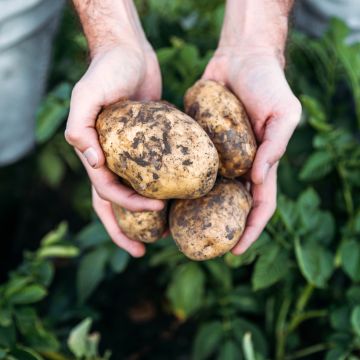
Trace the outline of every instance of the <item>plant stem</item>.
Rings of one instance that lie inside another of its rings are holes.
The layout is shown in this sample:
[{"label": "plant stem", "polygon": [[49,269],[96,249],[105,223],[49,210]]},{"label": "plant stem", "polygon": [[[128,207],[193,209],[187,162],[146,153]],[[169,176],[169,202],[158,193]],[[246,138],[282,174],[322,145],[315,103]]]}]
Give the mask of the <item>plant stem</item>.
[{"label": "plant stem", "polygon": [[300,350],[295,352],[294,353],[289,355],[284,358],[286,360],[292,360],[301,358],[312,354],[330,349],[332,347],[328,344],[324,343],[320,343]]},{"label": "plant stem", "polygon": [[291,298],[285,298],[281,306],[276,326],[276,360],[282,360],[284,359],[286,343],[286,338],[287,334],[286,327],[286,320],[289,310],[291,303]]},{"label": "plant stem", "polygon": [[306,306],[315,288],[313,284],[308,283],[304,288],[295,306],[296,312],[302,312]]},{"label": "plant stem", "polygon": [[328,315],[328,311],[326,310],[313,310],[306,312],[300,313],[294,316],[293,317],[288,327],[288,333],[290,333],[294,331],[301,323],[309,319],[321,317],[324,317]]}]

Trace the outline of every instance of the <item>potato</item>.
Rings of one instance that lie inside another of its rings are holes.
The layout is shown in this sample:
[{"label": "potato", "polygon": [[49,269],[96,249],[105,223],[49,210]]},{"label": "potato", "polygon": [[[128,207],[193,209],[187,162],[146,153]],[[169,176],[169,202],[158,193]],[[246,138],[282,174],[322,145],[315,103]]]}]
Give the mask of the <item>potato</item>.
[{"label": "potato", "polygon": [[232,249],[237,242],[244,231],[246,220],[252,206],[252,198],[250,194],[238,180],[223,179],[217,181],[214,187],[208,194],[201,198],[193,200],[175,200],[171,207],[169,219],[170,230],[173,237],[180,250],[189,258],[195,260],[205,260],[220,256]]},{"label": "potato", "polygon": [[146,243],[152,243],[160,239],[166,229],[167,221],[167,212],[166,207],[160,211],[149,211],[135,212],[127,210],[120,206],[113,203],[112,206],[120,227],[124,234],[130,238],[130,239],[140,241]]},{"label": "potato", "polygon": [[219,171],[222,176],[229,178],[234,178],[242,175],[248,171],[251,167],[254,159],[257,147],[256,142],[248,117],[242,104],[237,97],[221,84],[211,80],[199,80],[186,92],[184,100],[185,112],[195,119],[203,128],[207,133],[218,150],[220,161],[220,166]]},{"label": "potato", "polygon": [[139,194],[151,198],[159,199],[182,198],[198,198],[210,191],[215,182],[219,164],[218,154],[214,145],[199,124],[191,118],[174,107],[163,102],[151,102],[124,100],[113,105],[107,107],[99,114],[96,125],[99,136],[99,140],[105,155],[108,167],[119,176],[128,181]]}]

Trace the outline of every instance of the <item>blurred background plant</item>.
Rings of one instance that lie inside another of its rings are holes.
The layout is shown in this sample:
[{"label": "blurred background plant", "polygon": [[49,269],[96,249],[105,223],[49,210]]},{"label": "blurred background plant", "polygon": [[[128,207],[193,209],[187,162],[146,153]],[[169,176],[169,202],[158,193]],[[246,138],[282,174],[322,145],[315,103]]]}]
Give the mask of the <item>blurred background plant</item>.
[{"label": "blurred background plant", "polygon": [[[201,263],[190,262],[177,250],[170,237],[148,247],[148,253],[143,259],[134,260],[113,244],[92,212],[89,185],[79,161],[62,137],[68,109],[71,88],[85,70],[87,63],[86,43],[73,12],[67,7],[57,40],[47,94],[38,112],[37,125],[37,151],[23,161],[0,170],[1,220],[3,231],[0,258],[0,359],[189,359],[249,360],[272,359],[360,359],[360,45],[346,45],[347,28],[341,22],[334,20],[327,34],[319,41],[293,31],[289,39],[287,76],[304,109],[303,118],[280,165],[278,209],[267,229],[247,253],[238,257],[228,254],[223,258]],[[180,107],[185,90],[199,78],[216,45],[224,10],[222,1],[141,0],[137,3],[146,32],[157,51],[164,78],[164,98]]]}]

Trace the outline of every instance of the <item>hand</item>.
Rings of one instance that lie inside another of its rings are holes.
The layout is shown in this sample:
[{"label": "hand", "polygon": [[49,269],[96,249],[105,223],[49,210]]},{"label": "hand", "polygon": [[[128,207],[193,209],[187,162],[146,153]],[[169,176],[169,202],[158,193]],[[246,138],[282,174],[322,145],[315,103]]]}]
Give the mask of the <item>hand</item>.
[{"label": "hand", "polygon": [[232,90],[243,103],[249,116],[253,129],[259,145],[250,176],[252,185],[252,193],[254,202],[252,210],[248,218],[245,230],[237,245],[231,250],[235,254],[243,254],[259,236],[276,209],[276,173],[278,162],[286,150],[288,142],[300,119],[301,113],[301,104],[293,94],[286,80],[283,70],[283,63],[281,58],[277,58],[272,52],[260,51],[254,52],[240,51],[232,47],[220,47],[206,68],[203,78],[222,82]]},{"label": "hand", "polygon": [[161,75],[156,56],[149,44],[137,47],[124,43],[106,49],[102,48],[94,55],[88,70],[79,82],[74,87],[71,99],[70,112],[65,133],[66,139],[75,149],[86,169],[93,186],[93,207],[115,243],[122,247],[134,256],[142,256],[145,251],[144,245],[129,239],[121,232],[111,206],[111,202],[117,203],[125,208],[133,211],[148,210],[161,210],[164,205],[162,201],[145,198],[120,183],[117,176],[108,169],[105,164],[105,158],[99,143],[95,126],[96,118],[102,107],[115,102],[122,98],[158,100],[161,95]]}]

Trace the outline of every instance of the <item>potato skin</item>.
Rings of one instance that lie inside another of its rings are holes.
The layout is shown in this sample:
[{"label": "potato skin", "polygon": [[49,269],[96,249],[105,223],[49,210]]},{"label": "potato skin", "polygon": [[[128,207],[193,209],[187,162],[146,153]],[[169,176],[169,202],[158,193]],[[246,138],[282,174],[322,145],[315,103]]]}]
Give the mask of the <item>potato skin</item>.
[{"label": "potato skin", "polygon": [[105,108],[99,115],[96,125],[99,136],[99,140],[105,155],[108,167],[118,175],[128,181],[139,194],[151,198],[159,199],[182,198],[198,198],[209,192],[215,183],[219,162],[218,155],[215,147],[204,130],[191,118],[174,107],[162,102],[148,102],[124,100]]},{"label": "potato skin", "polygon": [[119,225],[124,234],[130,238],[130,239],[140,241],[146,243],[153,243],[160,239],[163,233],[165,232],[167,224],[167,211],[166,206],[160,211],[148,211],[136,212],[130,211],[118,205],[113,203],[112,206]]},{"label": "potato skin", "polygon": [[238,180],[223,179],[217,181],[214,187],[208,194],[201,198],[193,200],[175,200],[171,206],[169,220],[171,234],[179,248],[188,258],[195,260],[208,260],[222,255],[232,249],[239,239],[244,230],[247,217],[252,207],[252,198],[250,194]]},{"label": "potato skin", "polygon": [[219,171],[222,176],[229,178],[236,178],[246,173],[251,167],[257,150],[257,146],[253,131],[243,105],[237,97],[223,85],[211,80],[199,80],[187,91],[184,98],[185,112],[197,121],[207,133],[218,150],[220,161],[220,166]]}]

